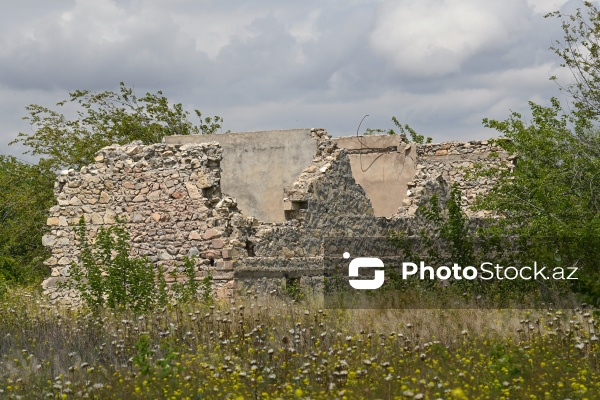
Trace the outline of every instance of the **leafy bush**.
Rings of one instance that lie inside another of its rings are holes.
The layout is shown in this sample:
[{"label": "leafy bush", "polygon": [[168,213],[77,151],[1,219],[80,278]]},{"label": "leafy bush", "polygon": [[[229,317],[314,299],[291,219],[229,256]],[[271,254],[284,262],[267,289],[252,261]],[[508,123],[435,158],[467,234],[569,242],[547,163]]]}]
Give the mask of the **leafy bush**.
[{"label": "leafy bush", "polygon": [[48,270],[43,264],[43,260],[49,257],[49,252],[42,244],[42,236],[47,230],[46,224],[47,210],[54,204],[53,185],[55,174],[42,167],[30,165],[10,156],[0,156],[0,272],[9,284],[28,284],[40,282],[43,276],[47,274]]},{"label": "leafy bush", "polygon": [[[401,230],[391,232],[389,239],[393,245],[400,249],[405,260],[422,260],[428,265],[451,265],[455,263],[462,267],[471,266],[478,268],[482,262],[491,262],[505,268],[517,266],[530,266],[533,261],[542,266],[570,267],[588,261],[580,258],[580,253],[572,253],[573,241],[559,240],[560,238],[519,235],[519,231],[511,231],[499,230],[494,221],[470,220],[461,209],[461,192],[454,184],[445,203],[435,195],[419,207],[422,229],[415,235],[409,235],[409,232]],[[407,298],[417,296],[419,301],[425,302],[430,301],[439,306],[438,302],[447,302],[448,296],[460,299],[461,294],[468,303],[475,299],[478,304],[490,307],[533,306],[550,303],[573,304],[574,296],[570,294],[571,281],[557,280],[546,282],[539,280],[493,278],[479,279],[448,279],[443,286],[437,280],[419,279],[416,275],[405,279],[393,269],[389,274],[390,285],[386,288]]]},{"label": "leafy bush", "polygon": [[[70,267],[70,279],[65,286],[76,290],[88,306],[95,310],[106,307],[113,309],[130,309],[136,311],[144,311],[167,304],[169,297],[167,285],[162,267],[156,268],[146,257],[134,258],[130,256],[129,233],[122,219],[117,219],[117,223],[109,228],[101,227],[98,231],[95,243],[88,240],[85,222],[82,216],[75,230],[78,241],[77,245],[80,252],[80,261],[72,263]],[[172,285],[170,290],[176,300],[186,302],[195,298],[201,285],[195,279],[195,261],[186,257],[184,261],[184,274],[187,280]]]},{"label": "leafy bush", "polygon": [[590,121],[581,118],[581,114],[565,112],[557,99],[552,98],[550,108],[530,102],[532,121],[525,121],[521,114],[513,113],[504,121],[484,119],[485,125],[502,133],[503,137],[497,140],[497,144],[510,154],[518,155],[513,169],[502,167],[481,167],[478,174],[493,177],[499,182],[488,194],[478,199],[476,208],[496,211],[502,218],[494,219],[495,231],[526,237],[551,238],[561,245],[554,248],[555,256],[563,260],[572,260],[581,269],[580,280],[573,281],[573,290],[581,294],[585,301],[600,305],[600,270],[597,265],[600,249],[596,245],[600,239],[600,156],[600,132],[595,128],[590,127]]}]

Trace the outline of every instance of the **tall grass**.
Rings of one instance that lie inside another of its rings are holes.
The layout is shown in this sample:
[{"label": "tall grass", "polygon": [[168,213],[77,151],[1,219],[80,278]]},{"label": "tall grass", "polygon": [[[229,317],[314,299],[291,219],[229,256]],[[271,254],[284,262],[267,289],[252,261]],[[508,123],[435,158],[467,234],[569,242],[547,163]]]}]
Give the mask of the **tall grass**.
[{"label": "tall grass", "polygon": [[257,398],[512,398],[600,398],[600,347],[598,341],[598,320],[586,307],[575,310],[328,310],[308,296],[298,303],[285,297],[261,297],[250,292],[241,294],[234,300],[173,305],[143,314],[105,311],[95,314],[87,310],[52,306],[34,292],[12,290],[0,304],[0,398],[49,398],[146,399]]}]

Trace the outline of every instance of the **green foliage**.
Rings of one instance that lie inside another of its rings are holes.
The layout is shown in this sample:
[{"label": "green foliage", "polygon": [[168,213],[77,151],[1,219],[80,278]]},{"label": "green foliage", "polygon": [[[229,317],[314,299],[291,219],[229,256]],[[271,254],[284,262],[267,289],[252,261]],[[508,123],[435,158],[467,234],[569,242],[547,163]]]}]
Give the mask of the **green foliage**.
[{"label": "green foliage", "polygon": [[473,243],[470,235],[468,224],[468,218],[461,209],[461,193],[455,182],[450,192],[450,197],[447,203],[447,210],[448,212],[447,219],[441,227],[440,237],[449,243],[450,256],[455,262],[462,266],[472,265],[473,261]]},{"label": "green foliage", "polygon": [[5,278],[4,278],[3,274],[0,273],[0,299],[2,299],[7,292],[8,290],[8,283],[7,283]]},{"label": "green foliage", "polygon": [[[196,297],[201,286],[203,290],[203,296],[210,296],[210,287],[208,287],[208,292],[204,286],[206,285],[205,281],[199,282],[196,279],[196,267],[194,258],[185,257],[184,260],[183,274],[186,279],[182,282],[178,282],[172,285],[171,288],[175,295],[177,300],[183,302],[188,302]],[[208,285],[210,285],[211,277],[207,276],[205,279],[209,279]],[[176,277],[175,271],[171,274],[175,279]]]},{"label": "green foliage", "polygon": [[484,119],[484,125],[500,132],[504,136],[496,142],[508,152],[518,156],[515,169],[479,167],[478,175],[497,178],[499,182],[491,192],[478,200],[476,208],[496,211],[502,218],[496,219],[486,232],[496,234],[517,235],[523,238],[536,238],[555,243],[554,247],[543,250],[530,247],[530,253],[558,264],[580,267],[580,280],[574,282],[573,289],[581,294],[584,300],[596,304],[600,304],[600,268],[596,265],[600,254],[600,173],[600,134],[597,127],[600,111],[600,11],[591,1],[582,1],[583,6],[570,16],[558,11],[545,16],[560,19],[564,38],[556,40],[552,50],[564,61],[561,65],[572,72],[573,81],[560,89],[572,97],[571,111],[565,111],[557,99],[552,98],[550,107],[546,107],[530,102],[532,120],[526,122],[520,113],[513,113],[504,121]]},{"label": "green foliage", "polygon": [[129,234],[123,222],[119,220],[116,225],[106,228],[102,227],[98,230],[95,243],[91,244],[87,238],[85,223],[82,216],[78,226],[74,228],[78,239],[78,248],[81,254],[79,263],[72,262],[70,269],[71,279],[67,285],[72,287],[78,291],[83,299],[90,308],[97,310],[105,306],[114,309],[130,308],[135,311],[142,311],[150,309],[158,303],[155,294],[155,274],[153,264],[144,258],[130,258],[129,253]]},{"label": "green foliage", "polygon": [[581,129],[570,129],[569,123],[573,121],[572,117],[563,113],[558,100],[552,99],[552,107],[544,107],[531,102],[532,120],[527,124],[519,113],[513,113],[506,121],[500,121],[484,119],[484,126],[498,130],[503,134],[503,140],[496,142],[509,153],[518,155],[517,163],[513,171],[502,167],[489,169],[485,172],[500,179],[499,185],[479,204],[479,208],[494,209],[510,219],[507,222],[524,226],[529,234],[541,235],[549,233],[572,234],[575,227],[576,232],[600,233],[598,214],[600,207],[600,137],[596,131]]},{"label": "green foliage", "polygon": [[[435,193],[428,201],[419,207],[419,214],[423,220],[423,227],[416,236],[409,236],[406,231],[392,231],[388,239],[392,244],[400,249],[405,260],[421,260],[433,265],[445,265],[449,262],[456,263],[463,267],[473,265],[474,257],[474,235],[469,229],[469,220],[461,208],[461,193],[456,184],[452,186],[447,202],[443,203]],[[417,286],[429,288],[435,288],[434,281],[426,280],[417,280],[403,281],[399,275],[390,274],[393,282],[390,288],[396,290],[400,287],[411,286]],[[461,287],[466,285],[465,281],[458,281]]]},{"label": "green foliage", "polygon": [[579,113],[570,114],[563,112],[558,100],[553,98],[550,108],[531,103],[532,120],[527,123],[519,113],[512,113],[508,120],[501,121],[484,119],[485,126],[500,131],[504,137],[496,142],[508,152],[519,156],[514,170],[503,167],[482,169],[481,174],[497,178],[499,183],[485,196],[478,200],[475,208],[493,210],[499,213],[504,218],[495,221],[490,229],[524,237],[540,237],[553,238],[562,245],[553,250],[557,253],[555,257],[575,260],[582,271],[580,281],[576,281],[574,289],[582,293],[587,301],[597,304],[600,300],[600,288],[597,283],[600,276],[600,271],[593,260],[600,256],[600,250],[590,243],[597,243],[600,236],[600,136],[597,130],[591,128]]},{"label": "green foliage", "polygon": [[[547,237],[527,236],[521,231],[501,228],[491,220],[477,228],[478,223],[470,220],[461,208],[461,193],[455,183],[445,204],[435,195],[418,209],[423,228],[415,235],[410,237],[406,231],[392,231],[388,241],[401,250],[403,260],[422,261],[427,265],[434,266],[457,264],[462,267],[471,266],[478,268],[486,261],[504,268],[531,266],[534,261],[540,266],[547,266],[549,271],[556,267],[563,267],[569,273],[568,267],[573,266],[574,255],[567,252],[573,241],[557,240]],[[524,279],[474,279],[450,279],[440,286],[439,281],[426,279],[422,280],[415,275],[405,280],[397,272],[389,271],[389,289],[402,295],[395,300],[420,305],[455,307],[473,306],[473,301],[480,306],[503,308],[526,304],[533,307],[550,302],[570,303],[573,296],[563,296],[569,291],[571,281],[559,280],[548,282]]]},{"label": "green foliage", "polygon": [[212,303],[214,299],[213,295],[212,286],[212,276],[209,272],[200,282],[200,287],[202,299],[204,303],[208,304]]},{"label": "green foliage", "polygon": [[[121,82],[118,92],[108,91],[96,93],[86,90],[78,90],[69,94],[70,98],[57,103],[58,110],[35,104],[26,107],[29,115],[23,118],[32,125],[33,133],[20,133],[12,143],[20,143],[30,148],[27,153],[43,156],[42,163],[48,168],[54,170],[66,167],[79,168],[91,162],[95,153],[101,148],[114,143],[123,144],[138,140],[148,144],[160,142],[167,135],[214,134],[221,128],[222,118],[218,116],[202,118],[200,110],[194,110],[195,115],[199,118],[200,124],[196,126],[188,118],[190,113],[184,110],[181,103],[171,105],[161,91],[138,98],[133,90]],[[63,108],[67,111],[75,110],[76,117],[71,119],[59,110]]]},{"label": "green foliage", "polygon": [[[425,227],[421,229],[418,235],[428,249],[429,256],[436,261],[448,261],[442,258],[447,257],[462,266],[472,265],[473,259],[473,235],[469,230],[469,220],[461,208],[461,193],[456,183],[452,187],[447,201],[443,205],[435,193],[425,204],[419,206],[419,212],[426,222]],[[393,241],[407,234],[402,232],[394,232],[391,237]],[[447,255],[439,254],[440,250]],[[436,249],[436,245],[444,247]]]},{"label": "green foliage", "polygon": [[43,167],[26,164],[13,157],[0,155],[0,273],[7,283],[27,284],[39,281],[47,272],[42,262],[50,255],[42,245],[42,236],[47,229],[45,224],[47,211],[54,203],[53,186],[55,175]]},{"label": "green foliage", "polygon": [[[70,280],[64,285],[77,291],[88,306],[95,312],[104,307],[121,310],[130,309],[136,312],[151,310],[158,306],[166,306],[171,299],[184,304],[196,298],[200,289],[205,302],[212,299],[210,274],[200,282],[196,281],[196,264],[194,258],[184,258],[183,274],[185,280],[167,286],[163,266],[156,267],[146,258],[134,258],[130,256],[129,233],[123,220],[117,218],[117,223],[109,228],[101,227],[93,244],[87,237],[87,230],[83,216],[75,228],[78,241],[77,245],[80,252],[80,259],[78,263],[73,262],[70,267]],[[172,277],[177,278],[176,272],[171,272]]]},{"label": "green foliage", "polygon": [[285,294],[295,301],[303,300],[305,296],[300,284],[300,278],[286,278],[284,289]]},{"label": "green foliage", "polygon": [[147,335],[141,335],[135,344],[134,349],[135,347],[136,353],[132,359],[133,365],[137,367],[143,375],[147,375],[150,373],[152,366],[150,359],[152,355],[150,337]]},{"label": "green foliage", "polygon": [[365,133],[365,135],[379,134],[383,134],[394,135],[398,134],[403,138],[406,142],[409,135],[412,142],[420,144],[433,142],[431,137],[424,138],[426,137],[419,134],[411,127],[407,124],[402,125],[397,118],[393,115],[392,121],[395,125],[398,133],[392,128],[386,130],[384,129],[378,129],[368,128]]}]

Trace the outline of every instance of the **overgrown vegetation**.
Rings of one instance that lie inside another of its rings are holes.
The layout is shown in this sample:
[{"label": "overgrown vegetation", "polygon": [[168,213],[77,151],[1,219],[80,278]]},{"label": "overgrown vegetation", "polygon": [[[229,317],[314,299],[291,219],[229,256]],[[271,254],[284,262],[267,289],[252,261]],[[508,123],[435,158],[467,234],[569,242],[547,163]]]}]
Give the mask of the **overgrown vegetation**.
[{"label": "overgrown vegetation", "polygon": [[[70,279],[64,286],[68,289],[74,289],[89,308],[95,313],[106,307],[117,311],[130,310],[135,312],[148,311],[168,304],[171,298],[176,301],[187,302],[197,298],[201,288],[203,300],[208,301],[212,299],[210,276],[201,282],[196,280],[196,264],[193,258],[185,258],[183,269],[183,280],[175,283],[168,287],[162,267],[157,268],[145,257],[131,257],[130,252],[130,236],[123,219],[117,219],[117,223],[107,228],[100,227],[93,242],[89,240],[84,218],[81,217],[78,226],[74,228],[78,239],[79,262],[73,262],[70,267]],[[177,271],[171,271],[172,279],[177,280]]]},{"label": "overgrown vegetation", "polygon": [[581,271],[580,278],[572,288],[578,292],[589,302],[600,305],[600,271],[596,261],[600,255],[598,246],[600,235],[600,157],[600,137],[597,129],[592,126],[590,121],[582,121],[578,112],[566,113],[555,98],[549,108],[531,103],[532,121],[527,123],[519,113],[513,113],[506,121],[484,120],[486,126],[498,130],[504,136],[496,142],[510,153],[518,155],[515,168],[511,170],[504,168],[482,168],[478,173],[499,178],[499,184],[485,196],[478,199],[477,209],[495,210],[502,218],[493,220],[493,230],[496,234],[526,237],[542,237],[557,243],[554,251],[558,261],[564,258],[572,261]]},{"label": "overgrown vegetation", "polygon": [[396,128],[383,129],[379,128],[367,128],[364,135],[382,134],[397,135],[401,136],[404,141],[408,141],[408,137],[410,137],[410,141],[418,144],[429,143],[433,142],[431,137],[426,137],[416,132],[410,125],[406,124],[402,125],[394,115],[391,120],[394,124]]},{"label": "overgrown vegetation", "polygon": [[32,133],[22,133],[10,144],[20,144],[29,148],[26,153],[41,157],[37,165],[23,162],[14,157],[0,155],[0,281],[9,284],[38,284],[48,273],[42,262],[49,257],[48,250],[42,246],[42,237],[46,230],[48,211],[55,202],[53,190],[56,173],[60,168],[79,168],[92,162],[94,154],[103,147],[113,143],[125,144],[139,139],[147,144],[160,142],[165,135],[212,134],[219,132],[224,119],[218,116],[204,118],[199,110],[193,110],[200,123],[195,124],[189,120],[190,113],[184,109],[181,103],[171,104],[162,92],[150,93],[138,98],[133,89],[121,83],[118,91],[93,92],[86,90],[79,90],[69,94],[69,100],[59,102],[56,109],[31,103],[27,108],[28,115],[25,119],[30,121]]},{"label": "overgrown vegetation", "polygon": [[116,314],[104,309],[97,315],[85,311],[50,306],[37,295],[13,293],[0,306],[0,397],[9,399],[26,398],[134,398],[145,399],[168,398],[186,399],[205,398],[311,398],[315,399],[398,398],[488,399],[493,398],[595,398],[600,391],[600,350],[597,333],[600,328],[592,310],[584,308],[569,311],[553,310],[326,310],[316,301],[295,302],[245,293],[234,302],[192,303],[170,306],[139,315],[129,312]]},{"label": "overgrown vegetation", "polygon": [[46,216],[49,209],[55,201],[52,189],[56,175],[42,166],[31,165],[20,161],[14,157],[6,156],[0,156],[0,286],[17,284],[26,285],[39,282],[47,273],[41,262],[49,256],[49,251],[42,246],[42,236],[45,231]]}]

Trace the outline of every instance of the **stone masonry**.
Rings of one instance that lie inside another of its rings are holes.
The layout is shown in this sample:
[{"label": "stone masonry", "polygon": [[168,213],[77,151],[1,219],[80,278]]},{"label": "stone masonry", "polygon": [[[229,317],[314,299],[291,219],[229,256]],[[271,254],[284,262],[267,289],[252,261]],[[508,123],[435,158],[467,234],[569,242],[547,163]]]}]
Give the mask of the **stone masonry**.
[{"label": "stone masonry", "polygon": [[[215,290],[224,297],[242,286],[256,286],[272,292],[293,281],[308,285],[317,284],[322,273],[322,244],[325,237],[383,236],[400,227],[409,228],[417,223],[418,206],[434,191],[456,182],[462,193],[464,210],[472,217],[484,217],[488,212],[473,213],[469,208],[476,196],[489,190],[494,182],[484,178],[473,181],[465,178],[465,173],[479,163],[492,164],[511,169],[514,159],[490,141],[453,142],[437,144],[406,143],[396,136],[374,136],[330,138],[324,129],[300,130],[202,136],[169,136],[164,144],[145,145],[134,143],[123,146],[113,145],[98,151],[94,163],[79,170],[62,171],[54,184],[57,203],[51,210],[47,223],[50,229],[42,242],[52,250],[52,256],[45,262],[51,269],[51,276],[43,282],[44,291],[53,300],[76,302],[76,295],[58,287],[57,283],[69,279],[69,266],[78,256],[73,227],[83,215],[92,238],[99,227],[113,225],[118,217],[124,219],[131,234],[132,256],[144,255],[167,271],[180,271],[185,256],[197,256],[197,279],[212,274]],[[229,155],[236,161],[224,163]]]}]

